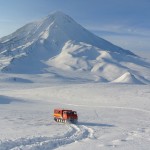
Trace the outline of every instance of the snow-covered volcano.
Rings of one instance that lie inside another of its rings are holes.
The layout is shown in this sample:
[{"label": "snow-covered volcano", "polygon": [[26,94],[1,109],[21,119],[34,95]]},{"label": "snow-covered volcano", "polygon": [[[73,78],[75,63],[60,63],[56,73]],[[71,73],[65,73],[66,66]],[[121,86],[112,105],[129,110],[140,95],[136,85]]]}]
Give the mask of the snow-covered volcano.
[{"label": "snow-covered volcano", "polygon": [[146,83],[150,81],[149,74],[149,68],[150,64],[144,61],[129,50],[125,50],[103,39],[98,37],[87,30],[77,23],[71,18],[65,14],[61,12],[56,12],[41,20],[27,24],[10,35],[7,36],[0,39],[0,69],[5,72],[18,73],[41,73],[48,72],[53,73],[59,77],[72,78],[79,78],[98,81],[109,82],[115,80],[123,75],[124,73],[129,72],[133,78],[134,74],[138,79],[133,81],[141,80],[138,82],[142,82]]}]

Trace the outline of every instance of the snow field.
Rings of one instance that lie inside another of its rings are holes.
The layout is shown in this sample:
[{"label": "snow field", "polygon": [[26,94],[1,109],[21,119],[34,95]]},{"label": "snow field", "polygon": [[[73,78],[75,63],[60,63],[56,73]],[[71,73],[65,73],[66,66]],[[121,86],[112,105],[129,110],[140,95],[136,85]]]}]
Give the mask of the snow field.
[{"label": "snow field", "polygon": [[[150,110],[149,106],[150,102],[150,89],[149,85],[132,85],[124,84],[120,85],[116,84],[82,83],[64,83],[58,80],[54,83],[50,81],[48,84],[45,74],[45,83],[38,83],[41,79],[37,80],[37,75],[34,80],[31,78],[34,83],[16,83],[15,85],[11,82],[9,83],[1,82],[0,91],[0,100],[1,98],[0,108],[0,150],[30,150],[65,149],[105,149],[103,150],[112,149],[135,149],[139,150],[148,149],[150,145],[150,128],[149,130],[150,122]],[[79,117],[79,123],[76,125],[58,123],[54,122],[52,114],[54,108],[67,108],[77,110]],[[11,100],[5,104],[1,102],[8,99]],[[26,78],[26,76],[22,76],[22,78]]]}]

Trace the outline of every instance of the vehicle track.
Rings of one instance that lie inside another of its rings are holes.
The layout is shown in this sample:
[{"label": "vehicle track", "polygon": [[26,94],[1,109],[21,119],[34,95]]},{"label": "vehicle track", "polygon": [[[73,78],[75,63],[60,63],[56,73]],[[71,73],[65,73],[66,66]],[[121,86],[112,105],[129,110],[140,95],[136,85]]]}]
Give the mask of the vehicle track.
[{"label": "vehicle track", "polygon": [[71,124],[66,126],[71,129],[65,135],[57,137],[51,138],[53,137],[40,137],[24,138],[20,138],[15,140],[11,140],[1,141],[0,144],[0,150],[48,150],[57,148],[63,145],[70,144],[77,141],[83,140],[89,138],[93,138],[93,131],[92,129],[87,127],[83,125],[77,125]]},{"label": "vehicle track", "polygon": [[143,109],[131,107],[126,107],[112,106],[92,106],[84,105],[70,104],[64,104],[67,105],[78,107],[85,107],[90,108],[88,107],[92,108],[90,107],[95,108],[108,108],[109,110],[109,108],[113,109],[117,109],[130,110],[137,111],[145,113],[150,113],[150,110]]}]

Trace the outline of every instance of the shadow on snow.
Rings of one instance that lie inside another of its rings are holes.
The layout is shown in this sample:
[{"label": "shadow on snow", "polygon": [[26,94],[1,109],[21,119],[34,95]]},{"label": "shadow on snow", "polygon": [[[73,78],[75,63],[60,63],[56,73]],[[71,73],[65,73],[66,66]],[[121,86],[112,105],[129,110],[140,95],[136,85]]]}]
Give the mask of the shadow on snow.
[{"label": "shadow on snow", "polygon": [[114,125],[108,124],[95,123],[89,122],[78,122],[79,125],[91,126],[95,126],[106,127],[116,127]]}]

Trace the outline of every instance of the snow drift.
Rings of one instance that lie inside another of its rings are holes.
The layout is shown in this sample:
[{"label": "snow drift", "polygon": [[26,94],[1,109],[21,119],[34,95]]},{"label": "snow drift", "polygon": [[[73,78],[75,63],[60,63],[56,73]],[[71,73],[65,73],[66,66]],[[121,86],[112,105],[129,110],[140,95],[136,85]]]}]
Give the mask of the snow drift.
[{"label": "snow drift", "polygon": [[0,105],[14,103],[22,103],[26,101],[23,100],[19,100],[15,98],[6,96],[0,95]]},{"label": "snow drift", "polygon": [[144,84],[142,82],[137,79],[134,75],[128,72],[125,73],[121,76],[112,82],[117,83],[124,83],[137,84]]}]

